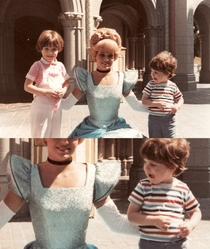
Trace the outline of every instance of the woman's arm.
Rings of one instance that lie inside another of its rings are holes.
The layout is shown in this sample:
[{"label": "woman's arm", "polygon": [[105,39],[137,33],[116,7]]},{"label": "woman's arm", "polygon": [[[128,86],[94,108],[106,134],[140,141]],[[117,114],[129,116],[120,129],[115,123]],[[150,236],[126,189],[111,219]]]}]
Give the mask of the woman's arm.
[{"label": "woman's arm", "polygon": [[106,198],[100,201],[94,203],[94,204],[96,207],[99,214],[104,221],[111,230],[115,232],[139,236],[138,226],[133,224],[132,223],[128,221],[127,217],[122,215],[117,208],[115,204],[111,198],[109,197]]},{"label": "woman's arm", "polygon": [[137,99],[135,93],[134,95],[133,91],[131,91],[125,94],[124,95],[126,101],[133,110],[143,112],[148,112],[147,108],[142,104],[142,102]]},{"label": "woman's arm", "polygon": [[22,205],[24,200],[20,197],[11,191],[8,191],[8,192],[4,199],[5,204],[15,213],[19,210]]},{"label": "woman's arm", "polygon": [[71,109],[78,101],[83,95],[83,92],[79,89],[75,87],[73,91],[66,97],[68,98],[62,99],[61,105],[62,107],[62,109],[67,110]]},{"label": "woman's arm", "polygon": [[6,196],[3,201],[0,202],[0,229],[11,219],[20,208],[23,202],[23,199],[18,196],[12,192],[10,191],[9,190]]}]

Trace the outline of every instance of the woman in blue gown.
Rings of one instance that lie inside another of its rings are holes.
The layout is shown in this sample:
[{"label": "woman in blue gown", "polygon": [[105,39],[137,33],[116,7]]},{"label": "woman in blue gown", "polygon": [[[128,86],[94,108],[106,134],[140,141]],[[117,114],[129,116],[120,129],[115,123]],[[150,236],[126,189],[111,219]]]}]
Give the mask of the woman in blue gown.
[{"label": "woman in blue gown", "polygon": [[142,137],[142,133],[137,130],[132,129],[129,124],[127,124],[124,118],[118,116],[122,96],[124,96],[126,101],[135,109],[141,111],[142,107],[141,102],[137,100],[132,90],[132,89],[137,81],[138,73],[136,70],[129,70],[124,72],[112,71],[111,69],[113,65],[114,61],[116,61],[120,52],[121,46],[121,39],[118,33],[114,29],[102,28],[96,31],[92,36],[90,40],[90,51],[92,58],[96,61],[97,69],[91,73],[86,70],[78,67],[75,68],[76,87],[73,91],[62,103],[63,109],[69,109],[86,93],[87,102],[90,114],[90,115],[83,120],[73,131],[69,136],[71,138],[82,137],[91,138],[108,137],[125,138]]}]

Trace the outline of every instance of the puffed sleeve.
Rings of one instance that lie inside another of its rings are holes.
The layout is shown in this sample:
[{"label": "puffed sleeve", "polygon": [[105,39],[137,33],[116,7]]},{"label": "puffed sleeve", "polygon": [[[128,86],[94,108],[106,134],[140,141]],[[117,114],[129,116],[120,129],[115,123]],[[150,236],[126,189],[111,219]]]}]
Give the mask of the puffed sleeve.
[{"label": "puffed sleeve", "polygon": [[30,161],[22,157],[16,155],[12,155],[9,159],[9,161],[7,167],[7,172],[8,184],[9,190],[10,190],[25,200],[28,201],[30,196],[31,182],[31,166],[32,166]]},{"label": "puffed sleeve", "polygon": [[105,161],[96,163],[95,165],[96,167],[96,173],[94,189],[94,198],[93,200],[94,202],[99,201],[105,198],[110,194],[117,183],[119,179],[121,172],[121,166],[119,162],[111,160],[107,160]]},{"label": "puffed sleeve", "polygon": [[87,87],[87,81],[88,75],[88,71],[84,69],[79,67],[75,67],[74,70],[74,74],[76,81],[76,87],[80,89],[83,93],[86,93]]},{"label": "puffed sleeve", "polygon": [[132,91],[132,89],[136,83],[138,79],[138,71],[136,70],[130,70],[123,72],[124,79],[123,80],[123,94],[124,94],[130,91],[131,89]]}]

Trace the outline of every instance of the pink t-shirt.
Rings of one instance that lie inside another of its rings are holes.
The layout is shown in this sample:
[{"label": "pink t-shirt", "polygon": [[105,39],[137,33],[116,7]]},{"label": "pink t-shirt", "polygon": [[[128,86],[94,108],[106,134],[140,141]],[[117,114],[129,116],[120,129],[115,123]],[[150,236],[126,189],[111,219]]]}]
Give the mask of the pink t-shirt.
[{"label": "pink t-shirt", "polygon": [[62,62],[56,61],[52,63],[47,62],[44,58],[41,58],[41,60],[35,62],[31,67],[29,71],[25,77],[35,82],[37,87],[46,88],[51,88],[56,90],[62,88],[63,83],[68,79],[69,79],[69,76],[66,71],[65,67]]},{"label": "pink t-shirt", "polygon": [[[26,78],[31,80],[36,83],[35,84],[37,87],[47,89],[61,90],[64,82],[69,79],[69,76],[66,71],[65,67],[62,62],[56,61],[52,63],[47,62],[44,58],[41,58],[41,60],[35,62],[31,67],[29,71],[26,76]],[[60,105],[60,100],[56,101],[58,100],[53,101],[53,100],[45,96],[37,96],[39,95],[33,97],[36,97],[36,101],[38,101],[43,104],[46,104],[54,106],[54,110],[56,113]]]}]

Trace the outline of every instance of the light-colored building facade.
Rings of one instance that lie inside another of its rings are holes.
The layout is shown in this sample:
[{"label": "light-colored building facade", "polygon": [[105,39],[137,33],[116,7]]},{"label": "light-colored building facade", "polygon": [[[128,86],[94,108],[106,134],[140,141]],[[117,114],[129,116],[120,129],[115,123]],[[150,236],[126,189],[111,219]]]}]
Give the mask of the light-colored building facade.
[{"label": "light-colored building facade", "polygon": [[159,52],[163,50],[168,50],[172,52],[178,60],[178,65],[177,74],[174,80],[182,90],[192,90],[196,89],[196,84],[194,70],[194,21],[199,28],[199,35],[201,42],[201,68],[199,78],[201,83],[209,83],[210,73],[210,59],[209,44],[210,22],[209,18],[210,12],[210,0],[139,0],[132,1],[110,0],[41,0],[31,1],[21,0],[17,1],[11,0],[1,0],[0,5],[0,91],[6,93],[10,90],[16,90],[17,94],[23,92],[23,83],[27,72],[34,61],[39,59],[41,55],[36,52],[35,47],[36,42],[39,35],[44,29],[53,29],[59,32],[63,35],[65,43],[64,51],[59,55],[58,59],[64,62],[68,72],[72,76],[74,65],[90,69],[88,50],[89,39],[94,30],[104,26],[117,29],[122,38],[122,44],[125,49],[125,69],[133,68],[138,69],[140,73],[144,72],[143,79],[143,85],[145,85],[150,77],[150,72],[148,66],[150,59]]}]

